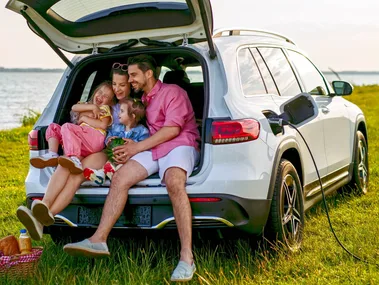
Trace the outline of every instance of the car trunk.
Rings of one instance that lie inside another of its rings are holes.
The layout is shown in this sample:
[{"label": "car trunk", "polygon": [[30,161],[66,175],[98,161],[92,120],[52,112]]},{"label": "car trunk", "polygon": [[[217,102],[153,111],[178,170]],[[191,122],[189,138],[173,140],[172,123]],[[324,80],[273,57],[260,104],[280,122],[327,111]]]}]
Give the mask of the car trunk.
[{"label": "car trunk", "polygon": [[[205,105],[206,91],[204,87],[204,81],[207,76],[204,72],[203,66],[205,62],[201,55],[192,49],[181,47],[174,47],[170,48],[157,48],[145,50],[132,51],[93,55],[83,59],[72,71],[62,95],[53,121],[61,125],[70,121],[70,113],[71,107],[79,101],[85,101],[89,99],[93,91],[98,84],[105,80],[110,80],[111,67],[114,62],[126,62],[128,57],[144,53],[153,56],[156,60],[161,69],[159,78],[165,83],[178,85],[186,91],[193,107],[201,138],[199,145],[201,152],[201,157],[191,176],[193,176],[200,171],[203,161],[203,145],[205,136],[204,131],[203,124],[207,108]],[[157,173],[149,177],[149,183],[144,184],[152,185],[152,179],[156,179],[155,186],[160,183]],[[39,149],[47,148],[47,141],[43,138]],[[40,128],[40,134],[43,137],[47,126]],[[83,184],[83,186],[93,186],[94,184],[88,182]]]}]

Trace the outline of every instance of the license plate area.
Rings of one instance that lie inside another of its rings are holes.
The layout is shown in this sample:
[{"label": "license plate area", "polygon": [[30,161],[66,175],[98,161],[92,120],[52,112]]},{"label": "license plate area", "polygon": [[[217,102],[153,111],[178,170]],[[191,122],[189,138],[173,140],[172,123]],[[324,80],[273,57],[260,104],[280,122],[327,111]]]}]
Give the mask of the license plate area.
[{"label": "license plate area", "polygon": [[[151,206],[132,206],[128,205],[124,210],[122,214],[114,226],[139,227],[151,227],[151,215],[152,211]],[[91,207],[87,206],[78,206],[78,224],[97,225],[100,223],[103,207],[95,206]]]}]

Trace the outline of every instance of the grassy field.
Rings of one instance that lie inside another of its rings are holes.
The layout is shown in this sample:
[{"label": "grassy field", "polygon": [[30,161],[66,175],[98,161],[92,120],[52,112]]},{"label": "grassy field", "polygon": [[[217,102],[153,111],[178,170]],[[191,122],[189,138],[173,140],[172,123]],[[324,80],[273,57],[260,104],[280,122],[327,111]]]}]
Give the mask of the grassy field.
[{"label": "grassy field", "polygon": [[[329,227],[323,206],[320,204],[307,213],[304,241],[302,250],[294,254],[289,254],[281,250],[267,251],[257,246],[253,246],[245,239],[230,241],[203,241],[195,238],[195,258],[198,269],[191,284],[370,284],[379,284],[379,266],[357,261],[342,250],[333,237]],[[61,246],[56,246],[51,240],[46,234],[41,242],[32,242],[45,248],[35,275],[26,281],[7,278],[0,276],[0,284],[159,284],[168,284],[171,272],[177,261],[179,242],[175,239],[168,240],[145,238],[123,240],[111,239],[109,243],[112,256],[107,259],[93,261],[82,258],[73,258],[64,253]],[[340,193],[328,198],[331,219],[335,230],[344,245],[351,251],[372,263],[379,263],[379,244],[378,240],[379,228],[379,182],[377,161],[379,157],[379,133],[376,128],[379,123],[379,86],[356,87],[354,93],[346,98],[360,106],[366,114],[369,136],[370,184],[369,193],[363,196]],[[23,227],[14,214],[18,206],[25,202],[24,181],[28,168],[28,156],[27,135],[30,128],[24,127],[18,129],[0,132],[0,237],[12,234],[18,236],[18,230]]]}]

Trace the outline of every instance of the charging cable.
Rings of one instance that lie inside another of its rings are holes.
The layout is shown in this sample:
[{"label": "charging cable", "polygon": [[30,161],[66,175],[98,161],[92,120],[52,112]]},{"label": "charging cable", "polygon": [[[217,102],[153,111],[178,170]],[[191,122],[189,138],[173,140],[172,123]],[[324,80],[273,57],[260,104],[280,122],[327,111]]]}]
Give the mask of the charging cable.
[{"label": "charging cable", "polygon": [[270,124],[275,124],[282,127],[285,125],[288,125],[297,131],[301,137],[305,144],[308,150],[311,157],[316,170],[317,175],[319,182],[322,194],[323,202],[325,209],[329,225],[332,232],[335,238],[338,243],[345,251],[356,259],[363,262],[367,264],[375,265],[375,266],[379,267],[379,264],[373,263],[370,262],[361,258],[348,250],[342,243],[337,236],[333,228],[329,214],[328,208],[322,183],[318,169],[315,160],[311,151],[305,139],[299,130],[292,124],[285,120],[281,118],[281,114],[276,118],[269,118],[268,120]]}]

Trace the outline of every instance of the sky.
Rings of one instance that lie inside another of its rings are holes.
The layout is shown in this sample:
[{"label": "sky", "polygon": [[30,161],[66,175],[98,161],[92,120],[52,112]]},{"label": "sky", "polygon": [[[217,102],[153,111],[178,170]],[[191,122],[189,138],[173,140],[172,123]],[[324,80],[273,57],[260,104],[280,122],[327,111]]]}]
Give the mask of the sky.
[{"label": "sky", "polygon": [[[330,68],[336,71],[352,70],[361,71],[379,71],[379,1],[375,0],[270,0],[261,1],[249,0],[211,0],[213,10],[214,28],[227,27],[241,27],[264,30],[280,33],[292,39],[300,49],[302,49],[321,70],[326,70]],[[65,64],[46,43],[28,28],[22,16],[4,8],[7,1],[0,0],[0,66],[5,67],[26,68],[30,67],[49,68],[65,68]],[[71,54],[67,54],[70,59]]]}]

